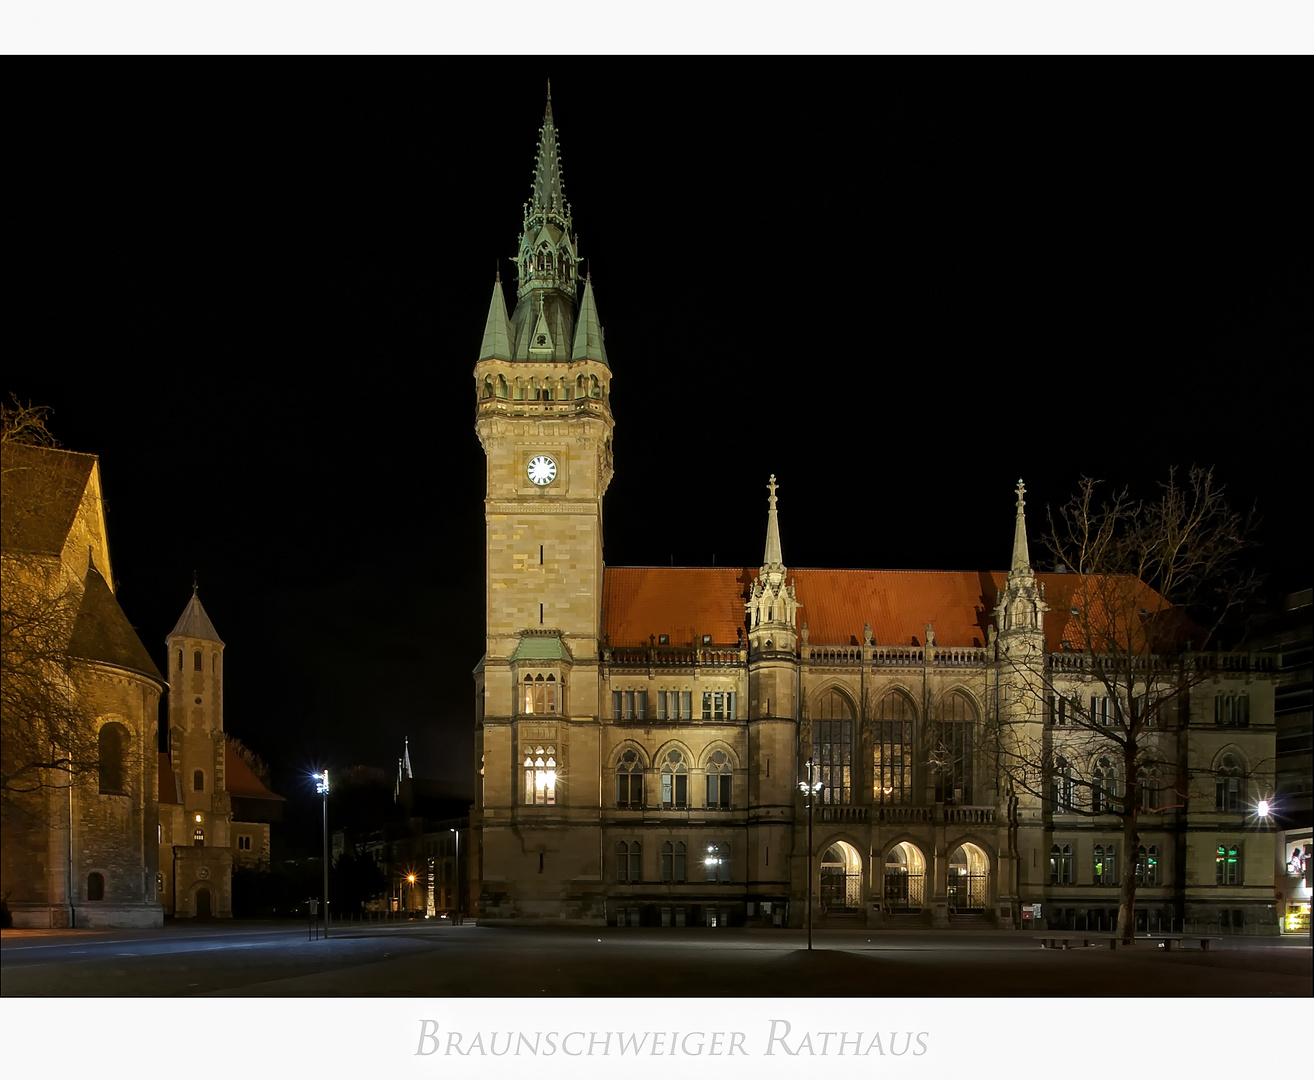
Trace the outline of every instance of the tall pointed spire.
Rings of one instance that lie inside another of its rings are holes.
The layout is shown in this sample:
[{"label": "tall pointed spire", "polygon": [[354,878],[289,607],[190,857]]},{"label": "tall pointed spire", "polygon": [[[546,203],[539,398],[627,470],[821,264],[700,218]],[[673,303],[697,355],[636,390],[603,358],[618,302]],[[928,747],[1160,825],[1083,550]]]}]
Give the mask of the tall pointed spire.
[{"label": "tall pointed spire", "polygon": [[593,359],[609,367],[603,340],[603,332],[597,312],[590,278],[586,278],[585,287],[578,314],[571,358],[573,360]]},{"label": "tall pointed spire", "polygon": [[1019,478],[1016,489],[1017,500],[1016,509],[1015,530],[1012,553],[1011,572],[1030,571],[1031,568],[1026,530],[1025,513],[1025,486],[1023,480]]},{"label": "tall pointed spire", "polygon": [[776,569],[783,573],[783,560],[779,532],[777,508],[777,487],[775,475],[771,474],[767,486],[769,493],[769,508],[763,571],[766,572],[767,568]]},{"label": "tall pointed spire", "polygon": [[564,213],[566,209],[558,139],[552,112],[549,80],[544,120],[540,132],[534,179],[531,194],[531,204],[534,209],[554,211]]},{"label": "tall pointed spire", "polygon": [[405,778],[410,779],[413,777],[412,767],[409,756],[409,738],[406,736],[404,744],[404,752],[403,756],[402,767]]},{"label": "tall pointed spire", "polygon": [[198,586],[194,580],[193,594],[168,638],[184,637],[215,642],[219,644],[223,644],[199,599]]},{"label": "tall pointed spire", "polygon": [[500,272],[497,272],[490,304],[479,359],[493,359],[509,361],[513,359],[512,333],[500,279]]}]

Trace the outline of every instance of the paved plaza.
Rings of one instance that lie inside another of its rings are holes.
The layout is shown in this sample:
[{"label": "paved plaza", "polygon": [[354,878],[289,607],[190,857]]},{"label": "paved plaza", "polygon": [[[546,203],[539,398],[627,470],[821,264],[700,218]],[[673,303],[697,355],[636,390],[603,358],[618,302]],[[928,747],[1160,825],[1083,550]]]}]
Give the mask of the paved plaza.
[{"label": "paved plaza", "polygon": [[0,938],[3,996],[186,996],[679,997],[1045,997],[1052,996],[1278,997],[1314,994],[1309,939],[1224,937],[1210,951],[1162,949],[1143,942],[1129,948],[1043,949],[1033,934],[1001,931],[817,931],[809,954],[804,932],[736,929],[508,928],[416,922],[335,928],[328,940],[308,941],[306,927],[283,923],[171,925],[156,931],[4,931]]}]

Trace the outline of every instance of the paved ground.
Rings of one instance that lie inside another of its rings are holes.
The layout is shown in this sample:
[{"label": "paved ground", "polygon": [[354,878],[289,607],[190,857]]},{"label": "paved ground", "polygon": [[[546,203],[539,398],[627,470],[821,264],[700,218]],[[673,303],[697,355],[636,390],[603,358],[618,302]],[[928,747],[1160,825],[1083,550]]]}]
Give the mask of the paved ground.
[{"label": "paved ground", "polygon": [[158,931],[4,931],[0,936],[0,971],[4,996],[228,996],[643,997],[1104,996],[1241,997],[1310,996],[1314,991],[1309,939],[1228,938],[1209,951],[1167,951],[1143,945],[1111,952],[1101,947],[1063,951],[1043,950],[1030,934],[994,931],[900,932],[817,931],[810,954],[802,932],[723,929],[513,929],[418,923],[336,930],[329,940],[307,941],[306,929],[285,924],[172,925]]}]

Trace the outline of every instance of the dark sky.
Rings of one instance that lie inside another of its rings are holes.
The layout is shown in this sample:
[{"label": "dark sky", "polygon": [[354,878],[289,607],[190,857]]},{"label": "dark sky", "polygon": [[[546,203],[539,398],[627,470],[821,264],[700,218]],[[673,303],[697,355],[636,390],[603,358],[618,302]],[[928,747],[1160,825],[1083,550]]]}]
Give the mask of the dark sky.
[{"label": "dark sky", "polygon": [[899,61],[556,61],[497,59],[162,64],[42,71],[8,137],[13,183],[3,237],[8,338],[6,391],[54,408],[53,430],[67,447],[101,455],[119,600],[157,658],[198,573],[202,599],[227,645],[227,727],[276,765],[283,795],[301,797],[299,773],[316,765],[393,764],[407,734],[417,771],[471,789],[472,670],[482,651],[483,455],[473,431],[473,374],[495,269],[515,252],[549,76],[581,252],[588,258],[613,370],[616,477],[605,501],[606,559],[617,564],[759,564],[768,473],[779,475],[784,556],[791,567],[1002,568],[1009,552],[1014,481],[1025,476],[1033,510],[1064,500],[1084,472],[1148,491],[1172,464],[1213,463],[1238,504],[1261,507],[1264,563],[1279,590],[1306,586],[1312,285],[1302,119],[1288,103],[1304,99],[1283,68],[1240,86],[1220,79],[1222,65],[934,63]]}]

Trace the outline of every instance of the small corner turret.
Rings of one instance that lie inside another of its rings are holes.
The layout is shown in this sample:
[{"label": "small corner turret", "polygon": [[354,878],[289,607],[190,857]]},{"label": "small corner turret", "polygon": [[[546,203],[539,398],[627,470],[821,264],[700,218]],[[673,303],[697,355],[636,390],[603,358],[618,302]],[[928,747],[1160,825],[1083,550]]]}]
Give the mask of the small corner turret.
[{"label": "small corner turret", "polygon": [[749,621],[750,645],[753,650],[794,651],[797,643],[795,620],[798,605],[793,584],[787,583],[780,538],[777,506],[778,500],[776,479],[773,473],[768,480],[768,518],[764,560],[746,605]]},{"label": "small corner turret", "polygon": [[1000,595],[995,611],[995,621],[1002,642],[1009,637],[1023,634],[1040,638],[1039,642],[1031,642],[1034,649],[1043,650],[1044,614],[1048,609],[1030,562],[1025,519],[1025,484],[1020,478],[1015,490],[1017,500],[1011,561],[1004,589]]}]

